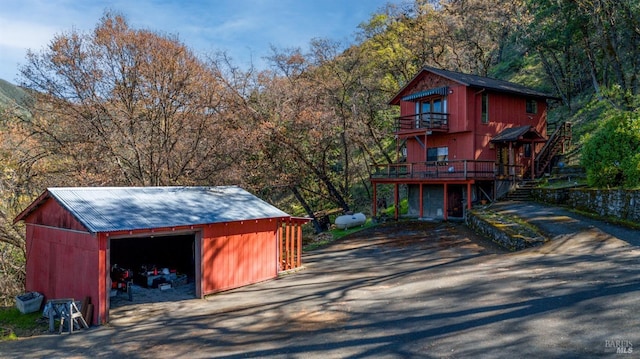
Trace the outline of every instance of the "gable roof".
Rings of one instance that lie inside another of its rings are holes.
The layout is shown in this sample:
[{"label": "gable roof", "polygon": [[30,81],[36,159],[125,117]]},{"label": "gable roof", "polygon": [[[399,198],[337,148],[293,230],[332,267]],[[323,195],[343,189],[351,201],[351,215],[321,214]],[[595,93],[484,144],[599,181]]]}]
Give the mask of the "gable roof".
[{"label": "gable roof", "polygon": [[536,142],[544,142],[545,140],[543,136],[532,126],[521,126],[519,127],[514,127],[505,129],[491,139],[491,142],[515,142],[526,139],[525,137]]},{"label": "gable roof", "polygon": [[237,186],[222,186],[218,187],[93,187],[49,188],[14,220],[14,222],[24,219],[49,198],[54,199],[92,233],[128,230],[134,230],[195,225],[257,219],[290,217],[291,216]]},{"label": "gable roof", "polygon": [[495,91],[515,94],[545,99],[558,99],[555,97],[525,86],[507,81],[480,76],[451,71],[425,66],[422,70],[399,91],[389,103],[392,104],[397,104],[406,89],[412,87],[414,83],[422,77],[424,72],[429,72],[458,83],[465,86],[488,89]]}]

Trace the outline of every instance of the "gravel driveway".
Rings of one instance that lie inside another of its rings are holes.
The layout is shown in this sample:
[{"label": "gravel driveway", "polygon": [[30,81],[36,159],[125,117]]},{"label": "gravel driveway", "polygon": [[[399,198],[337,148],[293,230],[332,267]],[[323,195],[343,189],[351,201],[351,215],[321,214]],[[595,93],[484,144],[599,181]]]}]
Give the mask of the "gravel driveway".
[{"label": "gravel driveway", "polygon": [[[4,357],[148,358],[201,357],[238,358],[253,357],[300,358],[435,358],[518,357],[573,358],[616,356],[616,350],[633,350],[632,357],[640,351],[640,304],[637,299],[640,286],[639,249],[622,240],[639,233],[622,229],[619,238],[599,229],[596,222],[584,222],[565,213],[548,212],[530,220],[541,221],[556,216],[543,230],[556,239],[544,246],[515,253],[506,252],[472,233],[463,224],[419,222],[393,224],[365,230],[323,249],[304,255],[305,269],[278,279],[211,296],[204,300],[196,299],[122,306],[112,310],[112,323],[69,335],[46,335],[0,344],[0,355]],[[513,204],[495,210],[514,211],[525,204]]]}]

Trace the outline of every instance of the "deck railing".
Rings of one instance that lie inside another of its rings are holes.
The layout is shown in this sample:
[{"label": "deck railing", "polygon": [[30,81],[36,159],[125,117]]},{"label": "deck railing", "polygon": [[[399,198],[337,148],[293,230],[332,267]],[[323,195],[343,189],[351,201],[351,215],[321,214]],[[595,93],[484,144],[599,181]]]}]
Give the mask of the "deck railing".
[{"label": "deck railing", "polygon": [[479,179],[491,180],[503,177],[511,177],[516,178],[523,175],[523,166],[517,166],[499,165],[493,161],[471,160],[455,160],[453,161],[435,161],[411,163],[401,163],[376,166],[375,170],[371,176],[372,179],[429,179],[438,180],[445,179],[456,180]]},{"label": "deck railing", "polygon": [[420,129],[432,130],[447,131],[449,130],[448,122],[449,114],[440,112],[425,112],[417,114],[403,116],[396,118],[395,128],[396,132],[408,131]]}]

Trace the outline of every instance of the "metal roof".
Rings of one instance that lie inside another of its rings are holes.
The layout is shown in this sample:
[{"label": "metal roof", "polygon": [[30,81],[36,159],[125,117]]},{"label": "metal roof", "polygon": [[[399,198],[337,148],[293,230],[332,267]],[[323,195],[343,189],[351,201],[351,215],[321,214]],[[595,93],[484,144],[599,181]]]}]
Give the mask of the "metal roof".
[{"label": "metal roof", "polygon": [[257,219],[289,217],[291,216],[237,186],[222,186],[218,187],[89,187],[49,188],[47,192],[92,233],[128,230],[133,230],[206,224]]}]

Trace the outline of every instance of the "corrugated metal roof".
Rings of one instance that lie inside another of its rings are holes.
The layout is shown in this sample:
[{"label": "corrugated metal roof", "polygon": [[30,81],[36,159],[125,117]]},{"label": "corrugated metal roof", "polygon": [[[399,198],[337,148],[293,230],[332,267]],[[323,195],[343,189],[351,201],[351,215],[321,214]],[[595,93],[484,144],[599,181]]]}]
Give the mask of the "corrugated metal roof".
[{"label": "corrugated metal roof", "polygon": [[89,187],[49,188],[47,192],[69,211],[92,233],[114,231],[147,229],[257,219],[289,217],[291,216],[237,186],[222,186],[218,187]]}]

